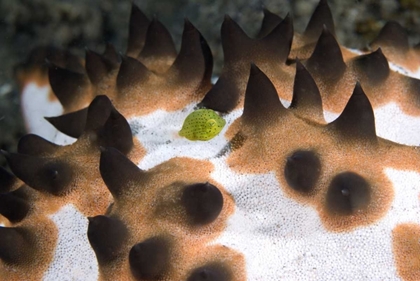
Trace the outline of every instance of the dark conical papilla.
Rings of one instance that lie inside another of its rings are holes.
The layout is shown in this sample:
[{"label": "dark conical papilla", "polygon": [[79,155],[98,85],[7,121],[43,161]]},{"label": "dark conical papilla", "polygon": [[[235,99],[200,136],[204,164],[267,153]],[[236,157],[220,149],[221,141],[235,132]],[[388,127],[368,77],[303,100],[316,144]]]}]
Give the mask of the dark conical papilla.
[{"label": "dark conical papilla", "polygon": [[217,263],[210,263],[212,264],[205,265],[194,270],[191,274],[187,279],[187,281],[231,281],[232,277],[230,272],[226,267],[221,264]]},{"label": "dark conical papilla", "polygon": [[162,278],[168,270],[170,261],[170,244],[165,238],[159,237],[153,237],[144,241],[133,246],[130,251],[129,256],[129,262],[131,271],[134,276],[137,280],[158,280]]},{"label": "dark conical papilla", "polygon": [[388,21],[385,25],[381,30],[377,38],[369,45],[373,48],[383,47],[391,47],[396,49],[404,53],[409,50],[409,44],[407,35],[405,29],[398,23],[394,21]]},{"label": "dark conical papilla", "polygon": [[185,19],[181,48],[179,53],[169,72],[174,70],[179,83],[187,83],[190,81],[202,81],[210,86],[210,82],[213,66],[213,56],[205,38],[201,34],[188,19]]},{"label": "dark conical papilla", "polygon": [[257,38],[262,38],[269,34],[283,19],[279,16],[271,12],[267,9],[264,9],[263,12],[264,12],[264,16],[260,30],[257,36]]},{"label": "dark conical papilla", "polygon": [[74,102],[81,98],[85,96],[90,84],[89,78],[86,74],[73,71],[59,67],[51,63],[48,64],[50,65],[48,74],[51,87],[54,93],[57,97],[65,109],[71,107]]},{"label": "dark conical papilla", "polygon": [[353,172],[343,172],[334,177],[328,189],[326,199],[327,210],[332,214],[345,215],[352,215],[357,213],[358,211],[365,210],[368,206],[371,200],[371,188],[369,183],[361,176]]},{"label": "dark conical papilla", "polygon": [[99,84],[102,80],[105,77],[109,74],[111,70],[115,69],[117,66],[111,61],[110,61],[104,56],[90,50],[86,50],[86,64],[85,68],[91,82],[95,85]]},{"label": "dark conical papilla", "polygon": [[196,225],[204,225],[213,222],[217,218],[221,211],[223,207],[223,198],[222,194],[219,189],[215,186],[207,182],[208,183],[202,183],[194,184],[187,186],[184,190],[181,198],[181,202],[187,214],[189,220],[191,224]]},{"label": "dark conical papilla", "polygon": [[128,234],[127,228],[125,226],[120,220],[116,218],[101,215],[97,216],[88,218],[89,222],[88,230],[87,234],[90,243],[95,252],[99,264],[103,265],[107,263],[111,262],[123,254],[124,248],[122,247],[127,238]]},{"label": "dark conical papilla", "polygon": [[335,82],[341,78],[344,73],[346,69],[346,65],[344,62],[340,47],[336,40],[329,30],[324,26],[320,37],[310,58],[306,61],[305,65],[309,71],[312,75],[321,78],[319,79]]},{"label": "dark conical papilla", "polygon": [[132,6],[130,19],[129,26],[129,34],[127,52],[126,51],[127,56],[137,57],[144,45],[147,31],[150,21],[138,7],[133,3]]},{"label": "dark conical papilla", "polygon": [[115,148],[107,147],[108,148],[103,148],[101,153],[99,170],[104,181],[114,198],[118,199],[124,192],[125,189],[130,187],[129,185],[135,182],[141,182],[142,178],[145,177],[145,173],[141,170],[132,162],[119,151]]},{"label": "dark conical papilla", "polygon": [[287,159],[284,171],[285,178],[289,186],[299,193],[306,195],[311,195],[315,188],[318,180],[321,173],[321,163],[318,156],[315,152],[308,150],[297,150],[292,153]]},{"label": "dark conical papilla", "polygon": [[42,156],[43,155],[50,155],[54,153],[60,149],[60,146],[48,141],[45,139],[37,135],[33,134],[27,134],[20,139],[18,145],[18,152],[23,154],[34,155]]},{"label": "dark conical papilla", "polygon": [[30,209],[30,205],[27,200],[28,199],[23,187],[22,187],[12,192],[3,194],[0,194],[0,214],[7,218],[11,223],[15,223],[19,222],[24,219],[27,215]]},{"label": "dark conical papilla", "polygon": [[58,196],[63,195],[67,193],[71,187],[70,183],[73,179],[74,175],[74,168],[63,160],[52,158],[46,158],[35,156],[16,153],[10,153],[2,151],[6,158],[11,169],[15,175],[29,186],[40,191],[46,192]]},{"label": "dark conical papilla", "polygon": [[46,120],[53,125],[56,129],[65,134],[71,137],[75,138],[79,138],[82,134],[85,128],[88,110],[88,107],[80,110],[65,114],[60,116],[52,117],[45,117]]},{"label": "dark conical papilla", "polygon": [[369,142],[376,142],[377,138],[375,126],[375,119],[373,109],[368,99],[359,83],[356,83],[356,85],[352,95],[343,111],[339,117],[327,126],[337,133],[339,137],[341,137],[345,140],[355,140]]},{"label": "dark conical papilla", "polygon": [[299,60],[296,60],[296,72],[294,82],[292,102],[291,103],[290,108],[296,111],[298,115],[312,119],[318,121],[324,120],[323,113],[321,96],[318,88],[314,80],[310,74],[302,64]]},{"label": "dark conical papilla", "polygon": [[152,73],[140,62],[134,58],[126,57],[122,57],[122,61],[117,77],[117,86],[120,95],[124,95],[124,92],[131,88],[136,87],[140,85],[146,81]]},{"label": "dark conical papilla", "polygon": [[280,101],[276,90],[267,76],[254,64],[251,65],[250,73],[245,95],[244,109],[241,118],[243,124],[251,124],[257,126],[262,126],[270,124],[271,118],[275,118],[282,114],[287,112]]},{"label": "dark conical papilla", "polygon": [[164,25],[158,20],[154,18],[149,25],[146,33],[146,37],[144,46],[138,57],[140,61],[146,60],[151,58],[153,59],[166,58],[171,58],[175,59],[177,55],[176,49],[171,35]]},{"label": "dark conical papilla", "polygon": [[224,54],[224,66],[221,76],[217,82],[207,94],[201,103],[205,107],[213,109],[220,112],[228,112],[234,109],[238,104],[243,94],[243,86],[248,76],[249,63],[253,63],[264,65],[273,63],[276,64],[281,64],[286,62],[291,47],[293,36],[293,24],[289,15],[268,33],[264,38],[258,39],[252,39],[247,36],[239,26],[230,17],[226,16],[222,28],[222,42]]},{"label": "dark conical papilla", "polygon": [[353,62],[355,66],[358,73],[359,79],[363,82],[365,81],[374,85],[384,82],[388,78],[390,71],[387,59],[383,54],[380,47],[376,51],[369,54],[356,57]]},{"label": "dark conical papilla", "polygon": [[324,26],[331,32],[332,36],[335,36],[335,27],[333,18],[327,0],[321,0],[313,13],[310,20],[303,34],[305,39],[311,42],[317,40],[322,32]]},{"label": "dark conical papilla", "polygon": [[32,233],[28,229],[21,227],[0,227],[0,258],[4,263],[13,265],[17,265],[27,263],[33,256],[34,248],[34,241]]},{"label": "dark conical papilla", "polygon": [[131,129],[126,119],[117,111],[114,109],[110,112],[109,117],[105,123],[102,128],[97,131],[97,146],[108,147],[112,147],[118,149],[121,153],[126,154],[130,152],[134,145],[133,140]]},{"label": "dark conical papilla", "polygon": [[14,175],[9,172],[4,168],[0,166],[0,193],[6,193],[11,191],[16,188],[19,181]]}]

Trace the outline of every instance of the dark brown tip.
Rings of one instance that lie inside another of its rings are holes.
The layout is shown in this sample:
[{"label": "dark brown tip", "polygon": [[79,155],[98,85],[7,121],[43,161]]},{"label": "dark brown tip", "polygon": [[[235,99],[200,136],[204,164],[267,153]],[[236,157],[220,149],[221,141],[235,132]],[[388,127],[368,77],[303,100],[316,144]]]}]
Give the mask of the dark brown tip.
[{"label": "dark brown tip", "polygon": [[[14,175],[9,172],[4,168],[0,166],[0,193],[6,193],[12,191],[15,187],[18,182],[18,180]],[[5,157],[8,153],[6,151],[2,150],[0,151]]]},{"label": "dark brown tip", "polygon": [[359,83],[357,83],[352,95],[342,113],[339,117],[328,125],[328,127],[333,129],[338,135],[346,140],[351,140],[375,142],[377,141],[375,126],[375,119],[373,109],[369,100],[363,91]]},{"label": "dark brown tip", "polygon": [[138,57],[140,61],[151,58],[157,59],[162,58],[175,58],[177,54],[174,42],[171,35],[164,25],[158,20],[154,18],[149,25],[146,35],[145,43],[143,48]]},{"label": "dark brown tip", "polygon": [[[290,108],[295,110],[297,114],[305,117],[309,117],[313,119],[320,120],[324,120],[323,113],[321,96],[318,88],[314,80],[310,74],[298,59],[296,62],[296,73],[294,81],[293,96]],[[307,116],[309,112],[313,116]]]},{"label": "dark brown tip", "polygon": [[134,145],[133,140],[131,129],[126,119],[117,110],[113,109],[110,114],[108,119],[103,126],[97,133],[98,138],[97,141],[98,146],[108,147],[112,147],[118,149],[122,153],[126,155],[130,152]]},{"label": "dark brown tip", "polygon": [[260,30],[257,36],[257,38],[262,38],[269,34],[283,19],[279,16],[271,12],[267,9],[264,9],[263,12],[264,12],[264,16]]},{"label": "dark brown tip", "polygon": [[346,69],[346,65],[344,62],[340,47],[335,38],[329,31],[325,25],[320,37],[310,58],[306,61],[306,66],[313,76],[315,75],[321,79],[333,82],[336,82],[340,78],[341,78]]},{"label": "dark brown tip", "polygon": [[40,191],[49,193],[58,196],[66,194],[71,188],[71,182],[73,181],[74,173],[74,168],[62,160],[53,158],[45,158],[36,156],[12,153],[5,154],[8,164],[15,175],[29,186]]},{"label": "dark brown tip", "polygon": [[128,232],[126,227],[123,222],[116,218],[101,215],[94,217],[88,217],[89,223],[87,235],[90,243],[96,255],[99,264],[104,265],[111,262],[125,254],[124,251],[123,245],[126,240],[128,236]]},{"label": "dark brown tip", "polygon": [[335,176],[329,186],[326,198],[326,207],[329,212],[334,215],[354,215],[366,209],[370,203],[371,199],[371,188],[369,183],[361,176],[353,172],[344,172]]},{"label": "dark brown tip", "polygon": [[88,108],[85,108],[80,110],[59,116],[55,117],[45,117],[46,120],[53,125],[56,129],[65,134],[71,137],[75,138],[79,138],[82,134],[85,128],[87,118]]},{"label": "dark brown tip", "polygon": [[[108,59],[103,55],[99,55],[99,54],[90,50],[86,50],[86,64],[85,68],[91,82],[96,85],[106,76],[107,76],[110,71],[118,67],[118,66],[115,62]],[[113,56],[111,54],[110,57],[114,60]]]},{"label": "dark brown tip", "polygon": [[219,189],[215,186],[207,182],[208,183],[200,183],[194,184],[187,186],[184,190],[181,198],[181,202],[187,214],[189,220],[192,225],[203,225],[208,224],[216,220],[221,211],[223,207],[223,196]]},{"label": "dark brown tip", "polygon": [[380,47],[376,51],[366,55],[358,56],[353,62],[355,66],[358,73],[358,77],[362,82],[366,81],[368,83],[375,85],[384,81],[388,78],[390,71],[387,59],[383,54]]},{"label": "dark brown tip", "polygon": [[205,83],[210,84],[213,66],[213,56],[207,42],[201,34],[187,18],[184,23],[184,28],[181,47],[180,51],[173,65],[170,70],[174,70],[178,77],[176,78],[182,83],[188,83],[188,81],[202,81]]},{"label": "dark brown tip", "polygon": [[33,257],[33,245],[34,241],[32,233],[28,229],[21,227],[0,227],[0,259],[5,263],[11,265],[22,265],[27,264],[29,260]]},{"label": "dark brown tip", "polygon": [[409,50],[409,44],[407,35],[405,29],[398,23],[394,21],[388,21],[385,25],[381,30],[378,36],[370,45],[372,48],[385,47],[389,47],[394,48],[404,53]]},{"label": "dark brown tip", "polygon": [[304,33],[304,38],[310,42],[316,41],[319,37],[322,32],[324,25],[329,30],[333,37],[335,37],[335,27],[333,18],[327,0],[321,0],[313,13]]},{"label": "dark brown tip", "polygon": [[144,175],[145,173],[138,168],[138,167],[119,151],[116,149],[111,147],[107,147],[101,153],[99,170],[104,181],[114,198],[118,199],[122,195],[126,189],[132,187],[135,183],[137,187],[142,188],[138,183]]},{"label": "dark brown tip", "polygon": [[144,45],[146,34],[150,21],[142,11],[133,3],[132,6],[129,27],[129,37],[128,42],[127,53],[126,51],[127,56],[137,57]]},{"label": "dark brown tip", "polygon": [[243,123],[250,124],[257,126],[264,126],[270,123],[271,119],[278,117],[280,113],[285,113],[286,111],[279,99],[276,89],[269,79],[255,64],[251,64],[250,74],[245,94],[244,110],[241,119]]},{"label": "dark brown tip", "polygon": [[232,275],[230,271],[226,266],[221,263],[210,263],[201,267],[194,269],[191,274],[188,278],[187,281],[232,281]]},{"label": "dark brown tip", "polygon": [[88,76],[86,74],[72,71],[55,65],[50,62],[49,65],[49,79],[51,87],[54,93],[57,97],[64,108],[70,108],[78,100],[87,95],[88,90],[90,83]]},{"label": "dark brown tip", "polygon": [[43,155],[51,155],[55,153],[61,146],[60,146],[48,141],[45,139],[37,135],[31,134],[29,134],[24,136],[19,140],[18,147],[18,152],[23,154],[34,155],[42,156]]},{"label": "dark brown tip", "polygon": [[153,237],[144,241],[133,246],[130,251],[129,256],[129,262],[131,271],[134,276],[137,280],[158,280],[162,279],[167,272],[169,268],[170,264],[170,246],[169,242],[165,239],[160,237]]},{"label": "dark brown tip", "polygon": [[10,193],[0,194],[0,214],[7,218],[11,223],[17,223],[24,219],[27,215],[30,209],[30,205],[27,200],[28,199],[24,191],[24,188],[20,188]]},{"label": "dark brown tip", "polygon": [[225,65],[234,62],[250,56],[248,52],[252,47],[253,45],[252,39],[248,37],[248,36],[236,22],[226,15],[223,23],[221,29],[221,37],[224,56],[224,61]]},{"label": "dark brown tip", "polygon": [[143,64],[136,59],[129,57],[123,57],[121,65],[118,73],[117,80],[117,87],[122,96],[123,92],[132,87],[136,87],[136,86],[140,85],[146,81],[151,73]]},{"label": "dark brown tip", "polygon": [[294,32],[293,25],[293,21],[288,13],[287,16],[266,36],[260,40],[260,42],[257,41],[259,46],[259,52],[264,53],[268,60],[273,60],[280,63],[285,63],[289,55],[292,43]]}]

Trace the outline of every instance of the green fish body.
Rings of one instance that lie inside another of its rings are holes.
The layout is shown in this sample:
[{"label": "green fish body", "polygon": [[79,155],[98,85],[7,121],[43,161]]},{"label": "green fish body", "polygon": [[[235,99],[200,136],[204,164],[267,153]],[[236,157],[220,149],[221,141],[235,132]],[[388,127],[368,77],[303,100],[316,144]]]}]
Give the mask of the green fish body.
[{"label": "green fish body", "polygon": [[179,131],[179,135],[193,141],[198,140],[207,141],[213,138],[219,134],[227,122],[214,111],[210,109],[198,109],[187,116],[185,120],[181,130]]}]

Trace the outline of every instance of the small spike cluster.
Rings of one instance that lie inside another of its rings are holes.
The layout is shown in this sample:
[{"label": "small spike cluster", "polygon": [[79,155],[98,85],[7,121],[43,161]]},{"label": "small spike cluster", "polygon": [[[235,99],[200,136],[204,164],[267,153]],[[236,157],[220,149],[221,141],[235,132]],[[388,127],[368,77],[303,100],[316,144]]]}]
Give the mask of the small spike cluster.
[{"label": "small spike cluster", "polygon": [[[222,25],[221,34],[225,62],[216,84],[211,84],[213,58],[210,49],[200,33],[189,21],[185,21],[181,50],[177,53],[170,34],[157,19],[149,20],[136,6],[132,8],[127,52],[122,56],[109,44],[102,55],[87,49],[84,61],[54,48],[38,48],[16,73],[22,88],[22,105],[30,134],[19,140],[18,153],[2,152],[14,174],[0,168],[0,275],[8,280],[172,280],[178,281],[309,280],[420,280],[420,156],[418,127],[420,123],[419,81],[420,53],[409,45],[403,28],[394,22],[388,23],[366,51],[357,51],[344,48],[336,41],[334,22],[326,0],[321,0],[303,34],[295,33],[290,15],[282,18],[265,9],[261,30],[253,40],[227,15]],[[40,58],[46,58],[47,64],[40,64]]]}]

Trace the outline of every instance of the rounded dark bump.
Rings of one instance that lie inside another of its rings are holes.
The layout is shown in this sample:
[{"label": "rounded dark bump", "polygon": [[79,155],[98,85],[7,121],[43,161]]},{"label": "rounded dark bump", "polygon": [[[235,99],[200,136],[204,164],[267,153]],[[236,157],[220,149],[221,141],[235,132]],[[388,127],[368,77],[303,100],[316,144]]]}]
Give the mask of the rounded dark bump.
[{"label": "rounded dark bump", "polygon": [[117,258],[121,253],[123,249],[122,246],[128,235],[127,229],[120,219],[99,215],[97,216],[88,218],[89,222],[88,231],[87,233],[89,241],[92,247],[95,252],[99,264],[103,264],[111,262]]},{"label": "rounded dark bump", "polygon": [[353,215],[360,211],[366,210],[371,200],[371,186],[363,177],[353,172],[345,172],[339,174],[334,177],[327,191],[326,206],[329,212],[333,214],[344,215]]},{"label": "rounded dark bump", "polygon": [[287,158],[286,164],[284,170],[285,179],[290,187],[299,192],[303,194],[311,194],[314,190],[320,175],[321,171],[321,163],[318,156],[313,151],[305,150],[297,150],[291,155]]},{"label": "rounded dark bump", "polygon": [[228,281],[232,280],[230,272],[227,271],[222,265],[218,264],[209,264],[211,265],[206,265],[198,268],[194,270],[188,278],[187,281]]},{"label": "rounded dark bump", "polygon": [[188,218],[193,225],[201,225],[208,224],[212,222],[217,218],[221,211],[223,207],[223,198],[222,194],[219,189],[215,186],[207,182],[208,183],[199,183],[190,185],[185,188],[182,195],[181,202],[186,211]]},{"label": "rounded dark bump", "polygon": [[131,271],[134,277],[139,280],[154,280],[163,278],[165,274],[169,269],[170,243],[165,239],[161,237],[153,237],[144,241],[133,246],[130,251],[129,256],[129,262]]},{"label": "rounded dark bump", "polygon": [[20,188],[10,193],[0,194],[0,214],[7,218],[10,222],[15,223],[19,222],[24,219],[27,215],[31,207],[27,199],[28,199],[26,195],[23,187]]}]

